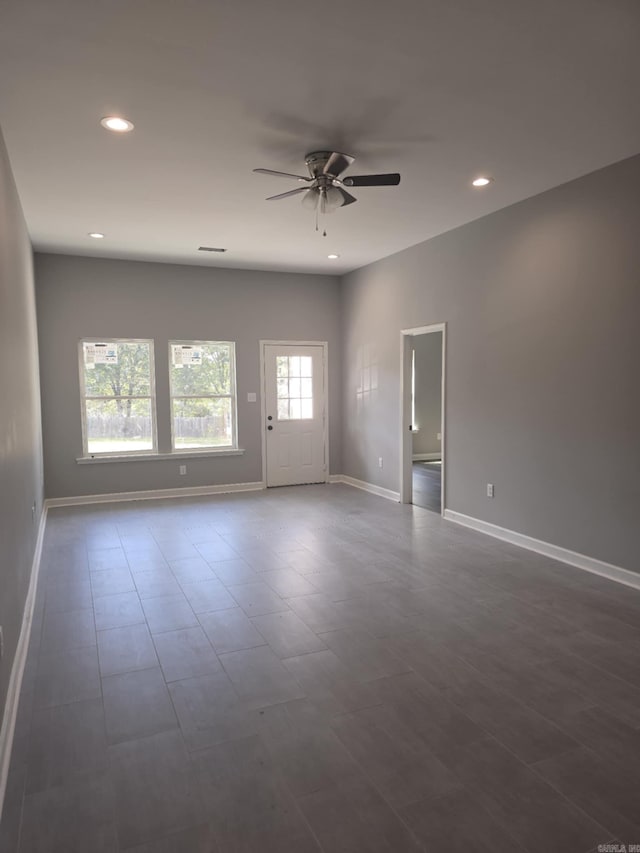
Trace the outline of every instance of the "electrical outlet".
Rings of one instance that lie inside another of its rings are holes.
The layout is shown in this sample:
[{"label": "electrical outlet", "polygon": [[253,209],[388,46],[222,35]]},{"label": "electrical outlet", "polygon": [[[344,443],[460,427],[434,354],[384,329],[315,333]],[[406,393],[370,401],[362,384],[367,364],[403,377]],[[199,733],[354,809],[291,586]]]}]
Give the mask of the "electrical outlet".
[{"label": "electrical outlet", "polygon": [[383,468],[383,457],[381,456],[379,457],[378,458],[378,466],[379,468]]},{"label": "electrical outlet", "polygon": [[488,483],[487,482],[487,486],[486,491],[487,497],[493,498],[494,496],[494,484]]},{"label": "electrical outlet", "polygon": [[2,626],[0,626],[0,659],[1,661],[4,653],[3,629]]},{"label": "electrical outlet", "polygon": [[179,468],[179,474],[182,475],[186,475],[187,471],[187,466],[185,465],[180,465]]}]

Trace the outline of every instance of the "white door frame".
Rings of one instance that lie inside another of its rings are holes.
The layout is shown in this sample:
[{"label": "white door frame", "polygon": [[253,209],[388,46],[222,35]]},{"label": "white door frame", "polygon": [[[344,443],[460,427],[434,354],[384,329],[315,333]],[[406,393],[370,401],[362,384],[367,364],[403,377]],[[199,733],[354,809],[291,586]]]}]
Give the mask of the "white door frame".
[{"label": "white door frame", "polygon": [[441,515],[444,515],[446,504],[445,500],[446,466],[445,458],[446,448],[445,413],[446,389],[446,322],[402,330],[400,336],[400,363],[400,503],[412,503],[412,459],[413,455],[412,444],[412,433],[409,429],[411,422],[411,374],[410,337],[437,332],[442,332],[442,366],[441,389],[441,447],[442,469],[441,492]]},{"label": "white door frame", "polygon": [[329,482],[329,405],[328,382],[328,341],[259,340],[260,356],[260,388],[261,410],[261,437],[262,459],[262,486],[267,489],[267,458],[266,435],[266,398],[265,345],[284,346],[317,346],[322,347],[323,370],[324,375],[323,388],[324,422],[323,426],[324,446],[324,464],[325,482]]}]

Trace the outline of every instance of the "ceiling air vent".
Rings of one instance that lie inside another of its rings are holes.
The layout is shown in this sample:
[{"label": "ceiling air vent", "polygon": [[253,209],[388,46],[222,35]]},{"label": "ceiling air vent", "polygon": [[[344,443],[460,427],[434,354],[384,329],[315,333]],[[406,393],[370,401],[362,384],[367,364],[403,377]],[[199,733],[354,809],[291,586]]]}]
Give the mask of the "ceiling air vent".
[{"label": "ceiling air vent", "polygon": [[198,247],[198,251],[207,252],[212,252],[223,253],[228,251],[224,248],[205,246]]}]

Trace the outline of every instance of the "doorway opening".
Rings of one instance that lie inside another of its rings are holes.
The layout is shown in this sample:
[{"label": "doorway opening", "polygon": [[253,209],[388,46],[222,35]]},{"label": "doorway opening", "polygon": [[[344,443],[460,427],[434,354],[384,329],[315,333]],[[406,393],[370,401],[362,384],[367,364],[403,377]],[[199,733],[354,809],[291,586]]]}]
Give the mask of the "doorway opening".
[{"label": "doorway opening", "polygon": [[402,357],[401,478],[401,500],[442,514],[444,509],[445,392],[445,346],[446,324],[438,324],[401,331]]}]

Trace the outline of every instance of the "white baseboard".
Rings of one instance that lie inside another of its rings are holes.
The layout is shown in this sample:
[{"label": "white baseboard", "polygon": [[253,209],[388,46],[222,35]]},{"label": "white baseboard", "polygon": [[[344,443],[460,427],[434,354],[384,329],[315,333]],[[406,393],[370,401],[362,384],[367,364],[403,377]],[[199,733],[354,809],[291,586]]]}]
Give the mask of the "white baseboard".
[{"label": "white baseboard", "polygon": [[345,475],[330,475],[329,480],[330,483],[340,483],[348,485],[395,502],[400,502],[400,494],[397,492]]},{"label": "white baseboard", "polygon": [[412,461],[441,461],[442,454],[439,450],[438,452],[420,453],[414,453],[412,456]]},{"label": "white baseboard", "polygon": [[537,553],[634,588],[640,589],[640,574],[578,553],[562,547],[549,543],[534,538],[455,511],[446,509],[443,517],[448,520]]},{"label": "white baseboard", "polygon": [[246,483],[226,484],[164,489],[100,494],[75,496],[47,499],[46,504],[48,508],[64,506],[73,506],[77,505],[145,500],[202,496],[249,491],[257,491],[265,489],[265,484],[261,482],[250,482]]},{"label": "white baseboard", "polygon": [[2,815],[16,722],[24,671],[27,657],[35,603],[47,512],[46,502],[40,517],[34,553],[31,566],[29,585],[25,602],[20,633],[10,676],[4,712],[0,729],[0,821]]}]

